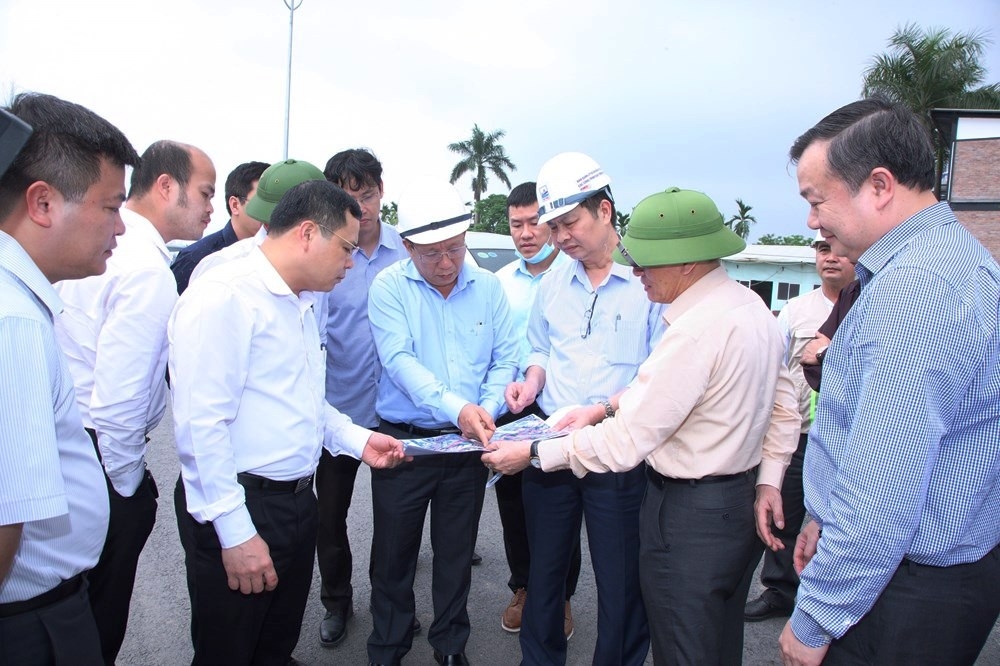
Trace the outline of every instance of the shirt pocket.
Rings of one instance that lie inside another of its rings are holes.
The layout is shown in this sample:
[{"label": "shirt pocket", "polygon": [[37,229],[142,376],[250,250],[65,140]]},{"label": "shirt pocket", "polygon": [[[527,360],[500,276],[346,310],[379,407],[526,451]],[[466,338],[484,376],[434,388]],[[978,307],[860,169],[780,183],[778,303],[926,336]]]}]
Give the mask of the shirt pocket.
[{"label": "shirt pocket", "polygon": [[646,342],[646,329],[645,322],[629,321],[622,319],[616,319],[612,328],[609,348],[607,353],[609,362],[614,365],[623,364],[639,366],[648,354]]}]

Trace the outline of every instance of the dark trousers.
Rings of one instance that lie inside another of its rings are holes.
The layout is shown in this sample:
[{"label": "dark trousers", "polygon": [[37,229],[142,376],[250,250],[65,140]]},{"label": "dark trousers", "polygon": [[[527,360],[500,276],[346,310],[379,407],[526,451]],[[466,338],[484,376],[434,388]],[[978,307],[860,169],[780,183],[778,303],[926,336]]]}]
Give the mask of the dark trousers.
[{"label": "dark trousers", "polygon": [[648,652],[649,634],[639,586],[639,511],[646,484],[643,467],[624,473],[590,474],[579,480],[569,471],[546,473],[531,467],[523,472],[523,495],[531,557],[528,590],[520,635],[523,664],[554,665],[566,662],[566,642],[564,627],[565,582],[575,539],[579,536],[582,518],[586,519],[588,538],[598,594],[598,634],[593,661],[595,665],[613,664],[628,666],[643,663]]},{"label": "dark trousers", "polygon": [[7,617],[0,617],[0,664],[23,666],[86,666],[102,663],[100,639],[88,597],[85,579],[70,596],[43,607]]},{"label": "dark trousers", "polygon": [[1000,613],[1000,545],[977,562],[949,567],[923,566],[904,560],[870,611],[842,637],[832,643],[824,661],[825,666],[898,664],[948,666],[973,665],[987,640]]},{"label": "dark trousers", "polygon": [[640,568],[644,602],[650,622],[653,656],[655,664],[740,665],[743,657],[743,613],[754,570],[764,546],[756,535],[754,518],[755,478],[753,474],[745,474],[713,483],[658,482],[650,480],[641,513],[641,545]]},{"label": "dark trousers", "polygon": [[181,542],[184,549],[192,617],[191,627],[194,650],[193,665],[286,665],[297,642],[312,579],[317,525],[316,497],[309,489],[300,493],[245,488],[247,508],[259,535],[267,543],[278,578],[278,585],[273,591],[245,595],[228,587],[227,576],[221,558],[221,547],[213,525],[198,523],[187,511],[183,483],[179,478],[175,491],[175,505]]},{"label": "dark trousers", "polygon": [[352,585],[353,561],[347,529],[347,516],[351,504],[357,472],[361,462],[347,455],[334,456],[323,449],[316,473],[316,488],[319,516],[316,553],[321,580],[321,602],[327,611],[345,616],[353,611],[353,589]]},{"label": "dark trousers", "polygon": [[795,544],[805,516],[804,498],[802,480],[803,464],[808,434],[803,432],[800,437],[798,446],[785,473],[782,484],[781,494],[785,525],[783,529],[772,528],[773,532],[785,546],[784,550],[775,552],[765,548],[761,579],[762,584],[767,588],[764,594],[773,595],[776,602],[791,607],[794,603],[800,579],[794,570],[793,559]]},{"label": "dark trousers", "polygon": [[[511,573],[508,583],[512,593],[521,588],[527,588],[530,565],[530,555],[522,490],[522,473],[511,475],[503,475],[495,485],[496,496],[499,516],[501,520],[506,558]],[[567,602],[575,593],[581,567],[581,555],[580,538],[578,533],[566,580],[566,598]],[[508,424],[529,415],[536,415],[543,419],[547,418],[535,401],[517,415],[508,412],[499,418],[496,423],[498,427]]]},{"label": "dark trousers", "polygon": [[[428,631],[428,641],[434,649],[445,655],[463,653],[471,630],[467,606],[471,582],[471,563],[484,496],[487,471],[478,453],[419,456],[411,463],[389,470],[372,470],[373,533],[371,567],[373,629],[368,641],[368,657],[374,663],[398,664],[412,646],[412,625],[415,614],[413,586],[425,517],[429,505],[431,516],[431,542],[433,550],[432,593],[434,620]],[[379,430],[402,439],[410,436],[384,424]]]},{"label": "dark trousers", "polygon": [[[510,572],[508,585],[512,592],[528,586],[530,566],[530,553],[522,491],[522,483],[523,473],[503,476],[495,485],[497,504],[502,526],[505,552]],[[567,602],[575,593],[581,569],[581,549],[580,532],[576,535],[566,579],[565,598]]]},{"label": "dark trousers", "polygon": [[[89,574],[89,598],[100,637],[104,662],[109,666],[114,665],[125,636],[138,561],[140,555],[155,523],[157,507],[158,490],[151,473],[147,471],[132,497],[124,497],[117,492],[106,475],[110,512],[108,531],[99,561]],[[88,428],[88,432],[96,448],[96,433]]]}]

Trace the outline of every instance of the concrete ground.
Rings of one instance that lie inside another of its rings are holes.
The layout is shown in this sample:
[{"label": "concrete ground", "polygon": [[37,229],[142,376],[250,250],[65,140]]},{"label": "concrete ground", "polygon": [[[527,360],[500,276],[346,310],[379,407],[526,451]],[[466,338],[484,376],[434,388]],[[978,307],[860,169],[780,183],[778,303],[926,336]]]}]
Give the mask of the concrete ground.
[{"label": "concrete ground", "polygon": [[[160,427],[153,433],[148,462],[161,492],[156,526],[141,557],[127,636],[118,661],[118,665],[165,666],[189,664],[192,656],[189,634],[189,602],[186,588],[182,550],[177,535],[172,492],[179,472],[173,438],[171,416],[168,410]],[[511,596],[506,584],[508,574],[494,492],[487,491],[480,527],[477,551],[483,556],[483,565],[474,567],[469,605],[472,632],[466,653],[473,665],[508,665],[520,662],[519,638],[500,629],[500,616]],[[354,560],[355,617],[350,623],[346,640],[335,649],[323,649],[318,643],[318,623],[323,613],[319,598],[319,575],[317,569],[295,657],[304,664],[367,664],[366,641],[371,629],[371,618],[367,610],[370,588],[367,578],[368,554],[371,532],[370,475],[365,466],[360,467],[349,524]],[[576,633],[569,643],[568,665],[579,666],[591,663],[596,631],[596,593],[587,548],[585,544],[583,570],[573,605]],[[425,635],[433,615],[430,596],[431,553],[427,525],[415,583],[417,615],[425,630],[417,637],[404,663],[418,666],[435,664]],[[745,625],[744,665],[759,666],[781,663],[777,650],[777,639],[785,620],[774,619]],[[977,665],[1000,664],[1000,627],[998,623],[978,661]],[[751,598],[760,592],[759,583],[755,583]]]}]

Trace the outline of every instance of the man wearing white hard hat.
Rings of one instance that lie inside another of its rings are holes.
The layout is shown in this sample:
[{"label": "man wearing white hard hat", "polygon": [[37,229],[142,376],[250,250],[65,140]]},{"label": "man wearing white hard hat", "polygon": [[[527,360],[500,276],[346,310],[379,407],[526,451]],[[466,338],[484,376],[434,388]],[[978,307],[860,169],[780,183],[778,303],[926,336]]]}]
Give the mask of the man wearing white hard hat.
[{"label": "man wearing white hard hat", "polygon": [[783,473],[794,450],[799,423],[793,385],[782,360],[783,346],[774,317],[756,294],[729,278],[719,259],[745,249],[745,242],[725,226],[716,205],[701,192],[673,188],[646,198],[636,206],[614,261],[631,267],[652,302],[668,304],[663,316],[669,327],[655,349],[644,362],[632,387],[621,394],[618,413],[602,422],[575,431],[565,438],[542,441],[506,443],[483,461],[508,474],[530,465],[548,474],[568,470],[583,480],[637,467],[650,480],[642,502],[639,569],[655,664],[741,664],[743,653],[743,608],[764,541],[772,548],[782,547],[769,528],[771,519],[781,524],[779,491]]},{"label": "man wearing white hard hat", "polygon": [[802,481],[802,470],[809,430],[813,421],[813,392],[803,373],[803,356],[834,307],[840,293],[855,277],[854,267],[846,257],[833,253],[829,242],[818,232],[814,241],[816,271],[821,281],[819,288],[791,299],[781,309],[777,322],[785,344],[785,363],[791,374],[799,399],[799,410],[802,421],[798,447],[786,472],[782,487],[782,500],[786,526],[775,533],[785,546],[783,550],[765,552],[761,581],[765,588],[761,595],[746,605],[743,619],[753,622],[791,615],[799,580],[793,566],[793,553],[796,539],[805,516]]},{"label": "man wearing white hard hat", "polygon": [[[411,257],[384,269],[373,281],[369,295],[369,319],[383,371],[380,379],[376,409],[381,420],[380,431],[404,440],[455,433],[486,443],[504,406],[504,389],[516,374],[518,347],[507,302],[498,279],[491,273],[466,262],[465,233],[472,217],[454,186],[426,186],[400,197],[398,230]],[[371,664],[398,664],[411,648],[415,612],[413,584],[425,516],[429,505],[434,556],[432,591],[435,615],[427,635],[437,663],[452,665],[468,664],[464,653],[470,630],[467,602],[471,581],[471,564],[485,491],[486,470],[476,453],[451,453],[417,457],[404,473],[372,474],[373,531],[371,568],[373,629],[367,644]]]},{"label": "man wearing white hard hat", "polygon": [[[609,177],[593,159],[581,153],[561,153],[544,164],[536,181],[540,221],[550,227],[556,246],[573,260],[552,270],[539,285],[527,330],[532,350],[526,363],[525,380],[512,383],[505,394],[509,410],[517,414],[536,400],[544,414],[584,404],[556,425],[574,427],[600,421],[615,413],[618,394],[625,389],[663,332],[662,306],[646,299],[640,282],[627,267],[613,264],[612,253],[618,241]],[[642,665],[648,652],[649,636],[639,585],[639,510],[646,482],[642,468],[577,479],[569,470],[550,476],[533,467],[524,471],[522,486],[531,561],[520,639],[524,664],[560,664],[566,662],[568,610],[564,589],[573,546],[585,517],[599,603],[594,664]]]}]

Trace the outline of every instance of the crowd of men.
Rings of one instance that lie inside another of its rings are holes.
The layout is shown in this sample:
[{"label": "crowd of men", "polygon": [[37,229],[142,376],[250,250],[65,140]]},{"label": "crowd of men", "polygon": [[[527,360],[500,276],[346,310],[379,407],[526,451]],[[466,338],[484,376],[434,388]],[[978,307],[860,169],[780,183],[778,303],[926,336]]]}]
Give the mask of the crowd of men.
[{"label": "crowd of men", "polygon": [[[206,237],[216,183],[215,165],[204,150],[174,141],[156,141],[141,156],[118,129],[86,108],[48,95],[24,92],[4,110],[33,129],[0,183],[0,664],[114,664],[125,636],[137,562],[155,521],[159,489],[144,461],[149,434],[162,421],[170,391],[180,469],[173,499],[187,574],[194,664],[293,664],[316,561],[321,579],[320,644],[333,649],[344,640],[355,609],[352,551],[345,526],[361,461],[372,467],[371,599],[356,601],[372,615],[368,664],[401,664],[418,632],[413,586],[424,521],[430,511],[433,620],[426,633],[437,664],[467,665],[468,602],[478,526],[490,472],[504,474],[496,486],[512,599],[499,609],[502,629],[518,634],[524,665],[564,664],[574,625],[570,602],[581,571],[581,526],[585,520],[598,603],[594,664],[681,664],[740,664],[744,622],[790,615],[777,647],[785,664],[970,664],[976,660],[1000,612],[1000,266],[933,193],[934,153],[928,134],[910,110],[880,99],[851,102],[805,132],[790,149],[815,242],[819,289],[789,301],[776,319],[757,295],[727,276],[720,260],[746,248],[706,194],[675,186],[641,200],[619,238],[611,177],[585,153],[558,153],[508,196],[508,217],[518,259],[495,275],[466,260],[471,215],[454,186],[416,181],[399,198],[397,227],[381,220],[382,165],[368,149],[344,149],[320,168],[301,160],[241,163],[225,179],[226,227]],[[546,418],[562,437],[497,444],[496,428],[530,414]],[[407,456],[406,439],[462,434],[488,451]],[[747,603],[752,576],[764,554],[763,595]],[[166,243],[197,240],[172,260]]]}]

